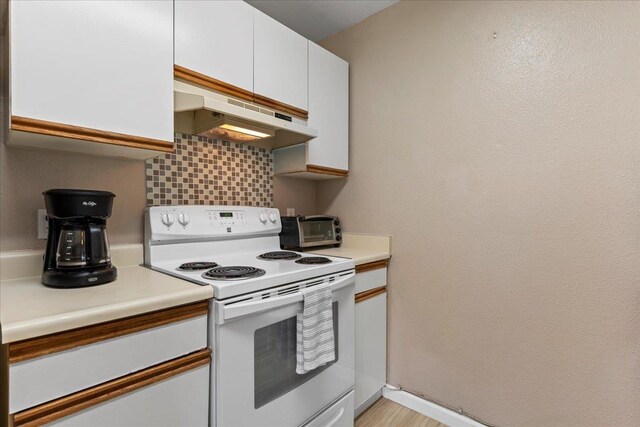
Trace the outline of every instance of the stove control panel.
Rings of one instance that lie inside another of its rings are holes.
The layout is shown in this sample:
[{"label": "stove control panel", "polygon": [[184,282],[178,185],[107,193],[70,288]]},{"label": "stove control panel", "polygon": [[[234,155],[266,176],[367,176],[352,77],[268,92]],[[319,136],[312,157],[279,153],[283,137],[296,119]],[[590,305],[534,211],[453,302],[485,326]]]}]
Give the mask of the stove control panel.
[{"label": "stove control panel", "polygon": [[256,207],[236,206],[180,205],[175,206],[154,206],[147,209],[145,215],[145,228],[146,238],[152,241],[180,240],[227,239],[241,236],[264,235],[277,235],[282,228],[278,209]]},{"label": "stove control panel", "polygon": [[246,217],[244,211],[237,211],[227,210],[223,211],[215,210],[211,210],[207,211],[208,226],[215,227],[238,226],[244,226],[247,224]]}]

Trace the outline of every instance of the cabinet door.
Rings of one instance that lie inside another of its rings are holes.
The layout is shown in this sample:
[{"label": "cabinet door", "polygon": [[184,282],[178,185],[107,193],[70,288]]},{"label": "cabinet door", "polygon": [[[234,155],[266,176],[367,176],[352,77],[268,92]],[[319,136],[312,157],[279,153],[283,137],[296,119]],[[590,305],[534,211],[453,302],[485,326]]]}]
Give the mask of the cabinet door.
[{"label": "cabinet door", "polygon": [[254,8],[254,93],[303,110],[308,110],[308,41],[302,36],[258,10]]},{"label": "cabinet door", "polygon": [[177,426],[204,427],[208,426],[209,410],[209,365],[205,365],[170,378],[97,405],[55,421],[49,425],[64,427],[99,427],[126,426],[173,427]]},{"label": "cabinet door", "polygon": [[307,164],[344,170],[348,170],[349,118],[349,64],[345,61],[312,42],[309,42],[309,113],[308,126],[318,130],[318,136],[307,143]]},{"label": "cabinet door", "polygon": [[103,1],[40,1],[11,1],[11,83],[12,115],[22,117],[173,142],[173,3],[169,1]]},{"label": "cabinet door", "polygon": [[385,292],[377,296],[356,303],[355,308],[356,338],[356,369],[355,402],[356,414],[360,413],[365,408],[361,407],[373,396],[384,387],[386,380],[386,315],[387,297]]},{"label": "cabinet door", "polygon": [[253,7],[242,1],[229,1],[175,0],[175,64],[243,89],[253,92]]}]

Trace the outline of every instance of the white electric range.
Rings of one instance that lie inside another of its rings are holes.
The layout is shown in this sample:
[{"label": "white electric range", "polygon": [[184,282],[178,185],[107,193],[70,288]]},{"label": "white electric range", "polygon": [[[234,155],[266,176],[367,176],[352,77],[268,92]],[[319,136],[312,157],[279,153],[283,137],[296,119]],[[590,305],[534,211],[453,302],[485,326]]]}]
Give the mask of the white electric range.
[{"label": "white electric range", "polygon": [[[355,381],[354,350],[354,303],[355,267],[353,261],[345,258],[311,256],[303,253],[280,250],[278,233],[282,230],[278,209],[253,207],[185,205],[148,208],[145,215],[145,264],[153,269],[201,285],[214,287],[214,297],[210,313],[209,344],[213,352],[211,383],[210,425],[217,426],[352,426],[354,413],[353,390]],[[296,314],[301,309],[302,296],[301,289],[317,285],[330,282],[333,296],[336,361],[302,375],[296,374]]]}]

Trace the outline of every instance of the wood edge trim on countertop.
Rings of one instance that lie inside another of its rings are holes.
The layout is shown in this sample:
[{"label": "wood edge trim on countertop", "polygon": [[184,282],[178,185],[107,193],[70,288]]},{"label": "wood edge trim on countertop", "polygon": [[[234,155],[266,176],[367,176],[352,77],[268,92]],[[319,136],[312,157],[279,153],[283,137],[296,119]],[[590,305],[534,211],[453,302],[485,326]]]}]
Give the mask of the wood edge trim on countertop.
[{"label": "wood edge trim on countertop", "polygon": [[339,169],[316,165],[308,164],[306,167],[306,171],[312,173],[316,173],[341,177],[345,178],[348,177],[348,170]]},{"label": "wood edge trim on countertop", "polygon": [[213,78],[179,65],[174,65],[174,77],[196,85],[242,99],[250,101],[253,101],[253,93],[249,91]]},{"label": "wood edge trim on countertop", "polygon": [[15,426],[39,426],[70,415],[80,411],[169,378],[204,365],[210,363],[211,355],[211,350],[207,348],[195,352],[106,382],[89,388],[13,414]]},{"label": "wood edge trim on countertop", "polygon": [[20,341],[9,343],[9,363],[16,363],[90,344],[169,324],[195,317],[208,315],[208,301],[199,302],[110,321]]},{"label": "wood edge trim on countertop", "polygon": [[308,119],[308,111],[264,96],[253,93],[253,101],[264,106],[278,110],[306,120]]},{"label": "wood edge trim on countertop", "polygon": [[360,273],[376,269],[387,268],[389,264],[389,260],[388,259],[384,259],[384,260],[375,261],[358,265],[356,265],[355,270],[356,268],[356,273]]},{"label": "wood edge trim on countertop", "polygon": [[100,130],[78,126],[65,124],[18,116],[11,116],[11,130],[16,131],[20,131],[67,138],[129,147],[164,152],[174,152],[174,145],[173,141],[168,141]]},{"label": "wood edge trim on countertop", "polygon": [[355,295],[355,303],[359,303],[366,300],[387,292],[386,286],[381,286],[383,287],[380,287],[361,292]]}]

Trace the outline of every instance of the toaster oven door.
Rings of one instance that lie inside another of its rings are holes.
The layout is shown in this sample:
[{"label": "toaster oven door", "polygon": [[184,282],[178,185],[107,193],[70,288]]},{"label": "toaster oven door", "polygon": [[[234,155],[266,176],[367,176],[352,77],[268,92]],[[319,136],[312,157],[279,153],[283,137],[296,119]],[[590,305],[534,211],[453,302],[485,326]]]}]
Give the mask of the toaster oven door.
[{"label": "toaster oven door", "polygon": [[300,247],[310,247],[336,244],[340,242],[339,234],[340,232],[338,220],[332,217],[320,216],[316,217],[306,217],[299,222]]}]

